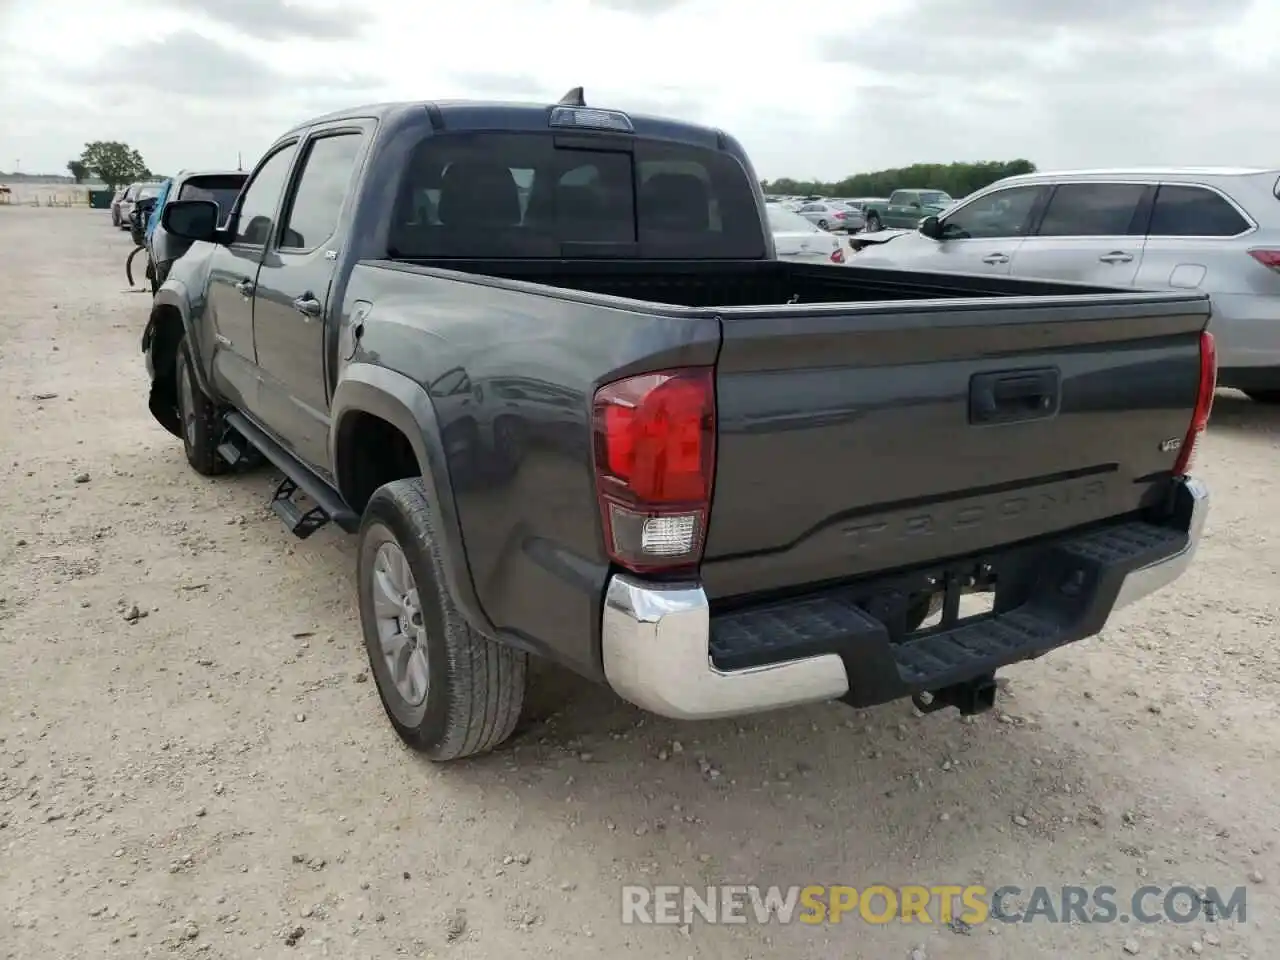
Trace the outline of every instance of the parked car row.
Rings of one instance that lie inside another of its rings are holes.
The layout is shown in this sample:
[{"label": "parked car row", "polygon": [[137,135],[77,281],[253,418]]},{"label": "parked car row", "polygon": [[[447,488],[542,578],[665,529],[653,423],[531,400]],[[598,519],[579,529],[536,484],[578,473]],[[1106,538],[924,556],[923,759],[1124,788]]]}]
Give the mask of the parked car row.
[{"label": "parked car row", "polygon": [[863,205],[870,201],[866,198],[828,198],[818,197],[798,198],[766,197],[770,209],[777,208],[795,213],[825,231],[849,234],[857,233],[865,228]]},{"label": "parked car row", "polygon": [[1280,169],[1228,168],[1142,168],[1025,174],[1000,180],[941,213],[925,217],[918,227],[875,239],[861,237],[854,247],[865,246],[852,260],[862,266],[1070,281],[1124,288],[1202,291],[1211,294],[1221,385],[1238,388],[1259,402],[1280,403]]},{"label": "parked car row", "polygon": [[157,181],[138,181],[117,190],[111,202],[111,213],[112,225],[123,230],[128,230],[130,217],[136,203],[143,199],[158,197],[164,183]]},{"label": "parked car row", "polygon": [[956,203],[945,191],[917,189],[896,190],[887,198],[767,197],[768,203],[796,212],[824,230],[853,234],[861,231],[874,232],[890,228],[915,228],[924,217],[941,214]]}]

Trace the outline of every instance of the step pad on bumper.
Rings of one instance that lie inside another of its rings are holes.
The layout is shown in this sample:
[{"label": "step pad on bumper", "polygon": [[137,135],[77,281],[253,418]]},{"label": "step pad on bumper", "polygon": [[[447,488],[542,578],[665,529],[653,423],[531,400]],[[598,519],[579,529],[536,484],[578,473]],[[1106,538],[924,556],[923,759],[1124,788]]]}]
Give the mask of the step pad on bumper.
[{"label": "step pad on bumper", "polygon": [[1016,610],[999,617],[960,625],[946,632],[929,635],[893,646],[893,655],[901,678],[913,688],[926,684],[944,686],[954,677],[959,679],[991,671],[1013,659],[1025,658],[1029,654],[1055,647],[1062,628],[1059,624]]},{"label": "step pad on bumper", "polygon": [[[943,629],[921,630],[892,642],[888,626],[863,608],[868,599],[868,585],[834,588],[822,593],[712,616],[709,649],[713,665],[720,670],[735,670],[833,652],[841,654],[855,687],[859,675],[879,674],[879,682],[898,687],[898,695],[943,687],[991,672],[1004,665],[1033,657],[1097,631],[1105,619],[1124,573],[1159,561],[1185,547],[1187,532],[1133,520],[1036,547],[1022,549],[1024,568],[1030,563],[1033,584],[1024,601],[1014,608],[961,621]],[[1075,576],[1076,592],[1061,587],[1064,575]]]}]

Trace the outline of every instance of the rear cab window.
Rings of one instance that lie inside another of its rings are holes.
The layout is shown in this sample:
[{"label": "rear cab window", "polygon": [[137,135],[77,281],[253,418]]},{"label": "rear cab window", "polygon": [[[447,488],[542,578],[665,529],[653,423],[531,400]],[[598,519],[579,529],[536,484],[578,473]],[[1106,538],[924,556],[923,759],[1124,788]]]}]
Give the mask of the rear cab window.
[{"label": "rear cab window", "polygon": [[1118,236],[1141,236],[1144,232],[1138,222],[1143,199],[1149,187],[1144,184],[1089,182],[1061,184],[1054,190],[1036,234],[1043,237]]},{"label": "rear cab window", "polygon": [[1249,230],[1252,226],[1225,197],[1213,190],[1196,185],[1163,184],[1158,188],[1147,236],[1156,237],[1235,237]]},{"label": "rear cab window", "polygon": [[557,145],[555,133],[460,132],[428,135],[412,153],[399,190],[388,247],[390,256],[398,259],[612,257],[647,259],[760,259],[766,252],[765,236],[750,178],[733,156],[703,147],[637,137],[629,142],[633,150],[610,149],[608,139],[596,150],[590,136],[568,137],[573,146]]}]

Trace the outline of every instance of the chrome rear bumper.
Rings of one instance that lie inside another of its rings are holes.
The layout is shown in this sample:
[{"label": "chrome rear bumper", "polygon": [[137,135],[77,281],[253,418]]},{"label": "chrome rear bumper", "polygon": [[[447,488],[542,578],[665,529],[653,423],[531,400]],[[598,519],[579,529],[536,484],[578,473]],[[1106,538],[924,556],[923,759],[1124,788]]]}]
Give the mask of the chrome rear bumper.
[{"label": "chrome rear bumper", "polygon": [[[621,697],[657,715],[686,720],[733,716],[840,698],[850,692],[851,681],[858,689],[860,702],[882,702],[913,693],[893,666],[893,656],[882,657],[873,675],[850,677],[844,656],[831,652],[736,670],[719,670],[710,658],[711,621],[709,600],[699,583],[654,584],[620,573],[608,583],[602,622],[602,651],[604,671],[609,684]],[[1126,571],[1109,609],[1098,609],[1108,602],[1107,592],[1097,595],[1091,605],[1097,617],[1083,617],[1080,622],[1102,624],[1108,614],[1172,583],[1189,567],[1201,538],[1210,500],[1207,488],[1194,478],[1180,482],[1169,527],[1187,536],[1171,554]],[[1002,665],[1031,657],[1095,633],[1101,626],[1070,628],[1042,649],[1011,653]],[[876,658],[862,660],[869,668]]]}]

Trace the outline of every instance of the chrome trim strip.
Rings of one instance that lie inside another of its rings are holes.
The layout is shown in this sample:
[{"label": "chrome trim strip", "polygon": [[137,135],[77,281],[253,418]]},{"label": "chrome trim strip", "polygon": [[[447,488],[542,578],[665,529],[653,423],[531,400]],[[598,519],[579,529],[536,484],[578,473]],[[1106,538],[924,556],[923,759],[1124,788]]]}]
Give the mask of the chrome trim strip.
[{"label": "chrome trim strip", "polygon": [[607,587],[602,626],[602,649],[604,670],[610,686],[623,698],[657,715],[684,720],[727,717],[834,699],[844,695],[850,688],[842,660],[833,653],[738,671],[720,671],[712,665],[709,652],[709,601],[699,584],[649,584],[621,574],[613,576]]}]

